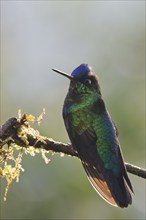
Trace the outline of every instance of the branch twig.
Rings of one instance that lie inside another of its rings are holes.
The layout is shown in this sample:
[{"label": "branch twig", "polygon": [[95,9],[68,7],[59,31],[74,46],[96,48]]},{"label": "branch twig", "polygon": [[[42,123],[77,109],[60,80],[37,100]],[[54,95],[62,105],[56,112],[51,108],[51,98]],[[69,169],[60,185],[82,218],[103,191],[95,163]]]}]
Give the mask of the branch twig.
[{"label": "branch twig", "polygon": [[[75,150],[71,144],[66,144],[59,142],[54,141],[53,139],[42,136],[37,131],[30,127],[29,120],[28,122],[28,117],[24,114],[21,119],[13,118],[8,119],[1,127],[0,125],[0,151],[4,145],[14,143],[22,147],[28,148],[27,147],[31,146],[35,148],[44,149],[51,152],[61,153],[79,158],[78,154]],[[126,168],[128,172],[138,176],[146,179],[146,170],[128,163],[125,163]]]}]

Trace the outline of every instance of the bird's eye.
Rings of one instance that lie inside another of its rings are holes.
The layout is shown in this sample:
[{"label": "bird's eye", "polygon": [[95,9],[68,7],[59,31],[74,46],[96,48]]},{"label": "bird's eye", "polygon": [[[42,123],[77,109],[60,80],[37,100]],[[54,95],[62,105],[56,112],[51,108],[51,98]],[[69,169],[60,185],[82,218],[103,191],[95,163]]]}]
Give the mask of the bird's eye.
[{"label": "bird's eye", "polygon": [[89,79],[85,79],[84,83],[87,85],[91,85],[92,83],[93,82]]}]

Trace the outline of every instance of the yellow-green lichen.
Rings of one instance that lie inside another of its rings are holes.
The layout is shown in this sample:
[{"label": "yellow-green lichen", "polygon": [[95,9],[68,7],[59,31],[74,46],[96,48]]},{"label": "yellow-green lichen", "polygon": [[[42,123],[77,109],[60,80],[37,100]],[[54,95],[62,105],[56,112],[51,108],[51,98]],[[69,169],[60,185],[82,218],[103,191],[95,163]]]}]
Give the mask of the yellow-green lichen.
[{"label": "yellow-green lichen", "polygon": [[[18,117],[18,121],[20,121],[20,123],[23,118],[23,122],[24,121],[20,127],[17,131],[17,134],[14,134],[18,137],[20,144],[20,145],[15,143],[12,137],[10,137],[5,140],[1,142],[0,149],[0,177],[1,177],[6,180],[7,184],[5,189],[4,200],[6,200],[7,196],[8,190],[13,181],[16,180],[16,182],[19,182],[20,175],[22,171],[24,171],[23,167],[22,166],[22,162],[23,154],[34,156],[37,154],[41,154],[42,157],[46,164],[48,164],[50,160],[50,158],[49,160],[45,154],[49,152],[44,149],[41,149],[35,148],[35,146],[39,140],[40,136],[39,132],[30,127],[30,123],[35,122],[36,122],[40,123],[45,113],[44,109],[42,113],[37,119],[32,115],[22,115],[20,110],[19,109]],[[36,144],[35,142],[33,146],[29,146],[29,142],[28,138],[29,136],[35,139],[36,139]],[[41,142],[45,141],[45,137],[43,137],[43,141],[41,138]]]}]

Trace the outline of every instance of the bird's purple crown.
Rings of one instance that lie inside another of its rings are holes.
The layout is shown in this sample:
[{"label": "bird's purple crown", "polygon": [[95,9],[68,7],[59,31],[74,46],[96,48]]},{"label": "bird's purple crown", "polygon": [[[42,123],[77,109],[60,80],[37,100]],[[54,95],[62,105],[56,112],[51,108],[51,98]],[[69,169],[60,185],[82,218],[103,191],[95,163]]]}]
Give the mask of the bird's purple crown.
[{"label": "bird's purple crown", "polygon": [[91,69],[88,64],[81,64],[81,65],[77,67],[77,68],[72,71],[71,76],[77,77],[81,77],[87,74],[91,71]]}]

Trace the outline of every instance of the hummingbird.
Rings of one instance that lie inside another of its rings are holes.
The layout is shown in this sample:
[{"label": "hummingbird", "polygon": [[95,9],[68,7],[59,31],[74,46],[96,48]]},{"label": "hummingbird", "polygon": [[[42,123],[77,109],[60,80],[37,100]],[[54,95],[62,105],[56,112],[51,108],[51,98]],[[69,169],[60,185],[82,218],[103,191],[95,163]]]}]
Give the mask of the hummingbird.
[{"label": "hummingbird", "polygon": [[83,63],[72,71],[71,75],[56,69],[51,69],[54,71],[64,76],[70,80],[70,86],[63,105],[63,117],[66,129],[72,145],[77,152],[91,184],[96,191],[105,201],[114,206],[123,208],[133,203],[130,191],[134,192],[124,164],[124,161],[119,142],[117,129],[105,105],[99,84],[99,80],[97,76],[89,65]]}]

